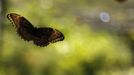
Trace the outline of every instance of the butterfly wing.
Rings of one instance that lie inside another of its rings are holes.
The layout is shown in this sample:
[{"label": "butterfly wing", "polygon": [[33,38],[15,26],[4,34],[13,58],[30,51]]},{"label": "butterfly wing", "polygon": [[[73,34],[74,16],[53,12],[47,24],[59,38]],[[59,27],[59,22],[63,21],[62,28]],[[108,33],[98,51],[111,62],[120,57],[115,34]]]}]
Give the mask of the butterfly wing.
[{"label": "butterfly wing", "polygon": [[17,31],[17,32],[21,37],[23,39],[27,41],[29,41],[36,38],[35,36],[34,38],[34,32],[36,31],[36,27],[35,29],[32,24],[27,20],[23,17],[22,16],[15,13],[11,13],[7,15],[7,17],[15,27]]},{"label": "butterfly wing", "polygon": [[53,32],[53,29],[51,28],[44,27],[42,28],[37,28],[36,32],[36,36],[40,38],[38,40],[36,39],[32,40],[34,41],[34,45],[35,44],[38,46],[47,46],[49,43],[49,38]]},{"label": "butterfly wing", "polygon": [[63,33],[62,33],[58,30],[57,29],[53,29],[53,33],[52,31],[50,38],[49,36],[49,41],[52,43],[54,43],[58,41],[63,41],[64,40],[64,36]]},{"label": "butterfly wing", "polygon": [[36,37],[37,36],[41,38],[37,40],[34,40],[34,42],[36,45],[43,46],[47,46],[50,42],[53,43],[55,42],[64,40],[64,38],[63,34],[59,31],[55,29],[47,27],[43,28],[38,28],[36,33]]}]

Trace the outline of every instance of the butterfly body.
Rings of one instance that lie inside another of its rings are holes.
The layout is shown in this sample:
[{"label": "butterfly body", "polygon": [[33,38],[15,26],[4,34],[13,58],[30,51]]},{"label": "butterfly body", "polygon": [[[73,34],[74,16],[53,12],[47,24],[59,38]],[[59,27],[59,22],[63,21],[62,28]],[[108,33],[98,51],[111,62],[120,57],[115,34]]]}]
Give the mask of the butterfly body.
[{"label": "butterfly body", "polygon": [[34,27],[29,21],[22,16],[19,15],[15,13],[11,13],[7,15],[7,17],[15,27],[17,32],[21,37],[23,39],[26,41],[33,41],[34,44],[38,46],[46,46],[50,43],[54,43],[55,42],[64,40],[64,36],[59,30],[48,27],[44,27],[38,28]]}]

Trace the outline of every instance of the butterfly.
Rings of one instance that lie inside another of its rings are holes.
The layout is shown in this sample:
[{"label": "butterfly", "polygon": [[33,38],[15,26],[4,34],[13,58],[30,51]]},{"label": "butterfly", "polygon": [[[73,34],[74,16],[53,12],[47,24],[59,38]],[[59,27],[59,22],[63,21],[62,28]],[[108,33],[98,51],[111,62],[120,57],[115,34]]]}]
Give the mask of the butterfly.
[{"label": "butterfly", "polygon": [[8,16],[7,17],[16,29],[16,31],[20,36],[20,37],[26,41],[33,41],[34,44],[38,46],[42,46],[41,47],[49,45],[51,43],[55,43],[55,42],[64,40],[64,37],[63,32],[62,34],[59,30],[48,27],[42,27],[38,28],[33,26],[27,19],[20,15],[15,13],[10,13],[6,15]]}]

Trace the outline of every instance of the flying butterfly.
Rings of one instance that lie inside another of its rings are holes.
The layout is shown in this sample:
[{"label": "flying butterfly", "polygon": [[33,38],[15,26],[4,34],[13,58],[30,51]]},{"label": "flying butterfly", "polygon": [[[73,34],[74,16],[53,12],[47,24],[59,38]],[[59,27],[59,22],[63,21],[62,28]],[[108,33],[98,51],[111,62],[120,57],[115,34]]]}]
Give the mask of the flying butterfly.
[{"label": "flying butterfly", "polygon": [[49,43],[53,43],[55,42],[64,40],[64,37],[63,32],[62,34],[59,30],[48,27],[42,27],[38,28],[33,26],[27,19],[20,15],[15,13],[11,13],[7,14],[7,17],[13,25],[14,26],[15,26],[17,32],[20,36],[20,37],[26,41],[33,41],[34,44],[38,46],[43,46],[41,47],[49,45]]}]

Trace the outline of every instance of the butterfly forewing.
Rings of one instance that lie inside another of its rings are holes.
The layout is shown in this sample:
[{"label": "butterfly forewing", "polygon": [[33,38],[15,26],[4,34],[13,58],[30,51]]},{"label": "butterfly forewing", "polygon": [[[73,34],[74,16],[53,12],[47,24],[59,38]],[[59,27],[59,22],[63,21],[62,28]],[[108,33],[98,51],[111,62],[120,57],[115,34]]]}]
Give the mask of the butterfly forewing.
[{"label": "butterfly forewing", "polygon": [[33,39],[34,38],[33,34],[34,34],[35,29],[30,22],[23,17],[19,15],[14,13],[11,13],[7,15],[8,18],[16,28],[17,33],[21,36],[21,38],[27,41],[29,41]]}]

